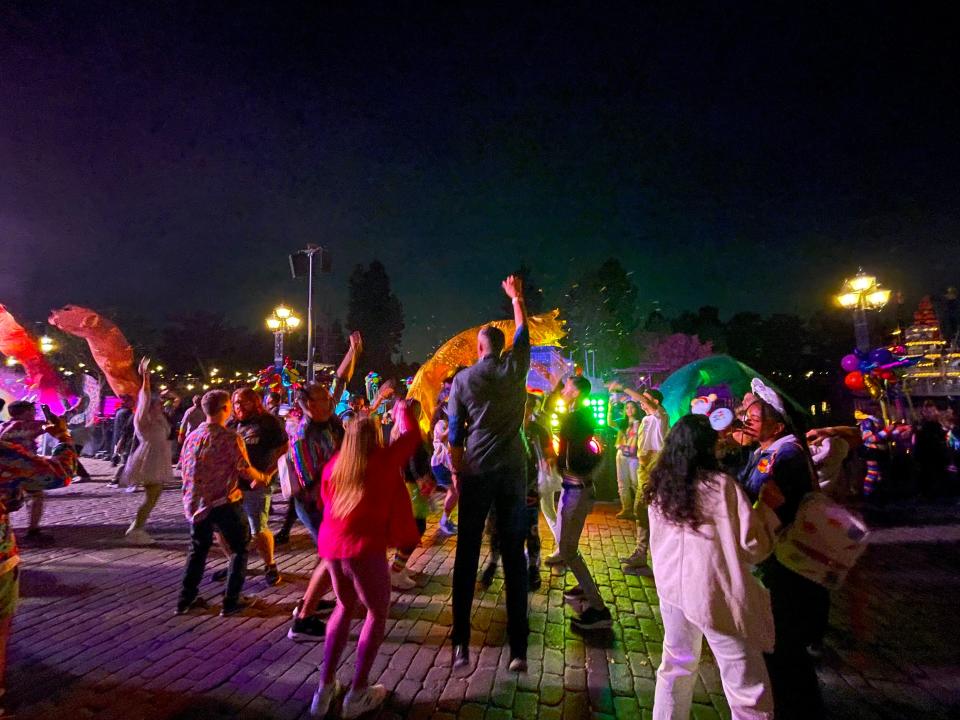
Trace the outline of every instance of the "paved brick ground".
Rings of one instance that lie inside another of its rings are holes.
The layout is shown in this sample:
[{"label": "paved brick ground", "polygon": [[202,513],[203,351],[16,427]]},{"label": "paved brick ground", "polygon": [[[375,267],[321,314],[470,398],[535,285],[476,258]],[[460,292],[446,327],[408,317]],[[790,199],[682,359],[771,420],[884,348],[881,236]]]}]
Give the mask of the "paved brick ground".
[{"label": "paved brick ground", "polygon": [[[285,582],[273,589],[264,585],[259,560],[253,560],[245,592],[260,599],[259,608],[245,616],[221,620],[215,610],[180,618],[172,615],[185,554],[186,530],[176,489],[165,491],[148,528],[160,542],[152,548],[131,548],[122,543],[122,532],[142,496],[107,488],[102,481],[108,465],[90,461],[97,480],[50,494],[45,523],[58,540],[55,549],[24,549],[22,593],[10,651],[9,696],[18,718],[104,719],[230,718],[304,718],[322,656],[322,644],[296,644],[285,639],[290,610],[302,593],[315,559],[302,529],[278,555]],[[503,580],[477,596],[472,667],[465,673],[451,673],[448,643],[454,540],[435,535],[435,521],[411,564],[419,579],[416,591],[395,595],[382,651],[372,676],[394,691],[381,717],[462,719],[649,718],[661,637],[656,591],[650,578],[623,573],[616,557],[630,550],[631,527],[613,517],[614,508],[599,506],[589,520],[583,549],[616,619],[612,633],[578,636],[566,622],[573,611],[562,602],[563,577],[551,576],[531,598],[530,671],[518,676],[506,671]],[[942,508],[922,527],[901,527],[892,513],[844,590],[836,594],[821,676],[831,717],[877,719],[954,717],[960,702],[960,669],[956,607],[960,577],[960,551],[957,507]],[[698,720],[729,717],[713,661],[705,651],[692,714]],[[200,591],[217,604],[222,586],[207,579]],[[354,657],[348,653],[338,673],[345,682],[351,674]],[[224,566],[224,560],[213,552],[210,570]],[[14,520],[19,527],[27,520],[23,511]]]}]

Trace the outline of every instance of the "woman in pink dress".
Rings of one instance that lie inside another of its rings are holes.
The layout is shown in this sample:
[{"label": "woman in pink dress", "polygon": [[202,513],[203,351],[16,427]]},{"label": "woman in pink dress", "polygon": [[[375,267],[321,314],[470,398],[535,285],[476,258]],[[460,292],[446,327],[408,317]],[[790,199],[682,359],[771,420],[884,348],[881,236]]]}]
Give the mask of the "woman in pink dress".
[{"label": "woman in pink dress", "polygon": [[341,718],[349,720],[379,707],[389,692],[381,685],[369,686],[369,672],[383,639],[390,598],[390,579],[386,553],[388,547],[412,547],[420,540],[401,470],[421,442],[420,431],[405,401],[398,401],[393,412],[402,430],[398,439],[387,447],[382,447],[379,429],[373,419],[361,416],[347,423],[341,448],[325,466],[319,492],[325,515],[318,532],[318,552],[329,568],[338,604],[327,625],[322,676],[311,706],[313,717],[325,716],[338,690],[334,674],[348,639],[350,622],[359,606],[365,608],[366,616],[359,636],[355,676],[344,700]]}]

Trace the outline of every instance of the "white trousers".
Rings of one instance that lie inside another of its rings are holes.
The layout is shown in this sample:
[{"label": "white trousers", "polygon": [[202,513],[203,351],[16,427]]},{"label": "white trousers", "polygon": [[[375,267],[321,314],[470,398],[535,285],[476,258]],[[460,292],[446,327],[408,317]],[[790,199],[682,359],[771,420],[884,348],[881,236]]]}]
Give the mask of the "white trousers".
[{"label": "white trousers", "polygon": [[662,659],[657,675],[653,714],[653,720],[687,720],[690,714],[696,676],[704,635],[718,663],[723,689],[731,711],[732,720],[773,719],[773,696],[762,650],[750,646],[741,638],[698,627],[689,620],[680,608],[661,601],[660,607],[664,628]]},{"label": "white trousers", "polygon": [[637,489],[637,475],[639,460],[635,457],[628,457],[618,450],[616,456],[616,469],[618,488],[619,494],[625,510],[632,510],[634,494]]}]

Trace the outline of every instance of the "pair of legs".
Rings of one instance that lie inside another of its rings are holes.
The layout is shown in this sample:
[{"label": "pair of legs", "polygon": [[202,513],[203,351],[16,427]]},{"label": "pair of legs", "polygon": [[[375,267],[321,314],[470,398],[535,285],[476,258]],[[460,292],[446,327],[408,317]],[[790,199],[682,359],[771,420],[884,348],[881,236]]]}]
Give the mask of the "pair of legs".
[{"label": "pair of legs", "polygon": [[596,584],[579,550],[579,543],[585,524],[586,519],[592,509],[594,502],[594,490],[592,486],[576,486],[565,483],[561,495],[558,509],[557,530],[559,536],[558,545],[560,555],[563,562],[574,574],[587,606],[599,610],[605,607]]},{"label": "pair of legs", "polygon": [[829,609],[829,590],[795,573],[779,563],[776,559],[770,559],[761,566],[762,581],[770,591],[776,638],[774,652],[764,656],[772,685],[776,716],[780,720],[824,717],[823,705],[814,660],[807,651],[808,646],[821,640],[826,628]]},{"label": "pair of legs", "polygon": [[337,605],[328,622],[326,635],[321,685],[328,685],[334,682],[336,670],[348,639],[350,624],[359,606],[366,608],[366,616],[358,639],[356,667],[352,687],[356,692],[363,689],[369,684],[369,673],[383,640],[385,627],[390,601],[390,583],[387,563],[383,553],[374,551],[352,558],[324,561],[330,571],[334,591],[337,598]]},{"label": "pair of legs", "polygon": [[525,497],[526,493],[525,470],[522,466],[514,470],[460,477],[459,533],[454,565],[453,582],[453,624],[451,639],[455,646],[469,644],[471,628],[470,620],[485,522],[491,507],[495,507],[505,575],[507,609],[507,629],[512,657],[525,659],[528,639],[527,602],[527,577],[523,555],[523,540],[526,533]]},{"label": "pair of legs", "polygon": [[[270,506],[272,494],[270,488],[259,488],[243,491],[242,506],[247,519],[254,546],[268,570],[275,566],[275,548],[274,537],[268,526]],[[222,536],[217,535],[221,548],[229,559],[230,555],[229,549]]]},{"label": "pair of legs", "polygon": [[657,671],[653,716],[654,720],[686,720],[690,714],[697,671],[704,635],[717,661],[724,691],[733,720],[756,720],[773,718],[773,696],[762,650],[749,644],[744,638],[701,627],[690,621],[679,607],[661,601],[660,607],[664,628],[661,664]]},{"label": "pair of legs", "polygon": [[6,673],[7,647],[11,629],[12,620],[19,597],[19,566],[16,567],[0,576],[0,710],[2,710],[2,701],[6,686],[5,681]]},{"label": "pair of legs", "polygon": [[160,497],[163,489],[162,484],[151,484],[143,486],[145,492],[143,501],[138,509],[134,520],[127,531],[139,530],[144,528],[149,517]]},{"label": "pair of legs", "polygon": [[232,553],[224,598],[224,606],[234,605],[238,602],[245,578],[247,559],[247,544],[249,540],[249,529],[240,503],[236,502],[212,508],[205,518],[191,522],[191,546],[188,556],[183,578],[179,604],[186,607],[197,598],[199,584],[203,576],[209,551],[212,544],[215,529],[221,534]]},{"label": "pair of legs", "polygon": [[[416,546],[408,548],[397,549],[391,566],[391,572],[396,573],[402,572],[406,567],[409,560],[416,548]],[[426,518],[415,517],[415,522],[421,538],[425,534],[426,528]]]},{"label": "pair of legs", "polygon": [[[540,566],[541,543],[539,536],[539,497],[527,497],[525,510],[527,525],[527,530],[525,538],[527,561],[528,569],[539,570]],[[501,556],[500,547],[500,539],[496,519],[496,509],[492,508],[487,518],[486,529],[490,544],[490,558],[488,567],[496,568]]]},{"label": "pair of legs", "polygon": [[639,462],[638,458],[625,455],[622,451],[618,450],[616,456],[616,469],[618,489],[621,502],[621,513],[617,516],[624,520],[633,518],[634,502],[634,496],[636,492],[638,479],[637,475]]},{"label": "pair of legs", "polygon": [[656,454],[647,454],[637,460],[637,480],[635,498],[633,508],[633,513],[635,524],[636,546],[632,556],[620,559],[633,567],[641,568],[647,565],[646,559],[649,547],[649,519],[648,508],[643,496],[643,491],[647,484],[650,472],[656,459]]},{"label": "pair of legs", "polygon": [[459,493],[452,479],[452,472],[444,465],[432,466],[431,470],[437,483],[437,486],[445,491],[445,496],[442,515],[440,521],[441,525],[445,524],[449,519],[459,500]]}]

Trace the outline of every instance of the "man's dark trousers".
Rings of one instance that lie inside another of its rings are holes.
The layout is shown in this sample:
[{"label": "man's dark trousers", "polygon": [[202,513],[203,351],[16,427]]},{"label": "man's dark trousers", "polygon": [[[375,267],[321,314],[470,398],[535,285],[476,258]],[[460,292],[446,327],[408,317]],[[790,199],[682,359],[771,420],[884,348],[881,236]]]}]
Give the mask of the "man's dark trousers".
[{"label": "man's dark trousers", "polygon": [[525,498],[526,491],[525,468],[460,476],[459,520],[453,579],[453,627],[451,639],[454,644],[468,644],[470,640],[470,621],[482,539],[486,518],[491,506],[495,507],[497,526],[500,541],[507,596],[507,629],[512,657],[526,658],[528,631],[527,569],[524,560],[523,545],[527,529]]},{"label": "man's dark trousers", "polygon": [[248,556],[247,545],[249,541],[249,526],[239,501],[213,508],[202,520],[191,522],[191,545],[183,578],[180,599],[181,604],[188,604],[196,598],[199,585],[202,579],[208,553],[213,542],[214,529],[220,532],[233,555],[230,566],[224,598],[224,604],[233,604],[237,602],[244,583]]}]

